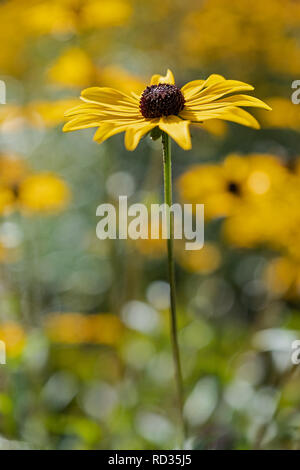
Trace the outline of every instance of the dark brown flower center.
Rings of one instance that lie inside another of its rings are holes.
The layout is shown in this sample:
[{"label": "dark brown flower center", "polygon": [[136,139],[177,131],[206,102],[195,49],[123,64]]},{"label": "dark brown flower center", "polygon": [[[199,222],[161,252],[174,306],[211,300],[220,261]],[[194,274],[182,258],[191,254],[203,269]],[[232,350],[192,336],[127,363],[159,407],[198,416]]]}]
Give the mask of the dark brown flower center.
[{"label": "dark brown flower center", "polygon": [[155,85],[149,86],[145,89],[141,97],[140,102],[140,110],[142,114],[145,118],[155,118],[165,116],[174,115],[178,115],[179,112],[183,110],[185,102],[184,96],[179,88],[174,85],[166,84]]},{"label": "dark brown flower center", "polygon": [[235,195],[240,195],[241,191],[241,189],[239,185],[237,183],[233,182],[229,182],[227,186],[228,191]]}]

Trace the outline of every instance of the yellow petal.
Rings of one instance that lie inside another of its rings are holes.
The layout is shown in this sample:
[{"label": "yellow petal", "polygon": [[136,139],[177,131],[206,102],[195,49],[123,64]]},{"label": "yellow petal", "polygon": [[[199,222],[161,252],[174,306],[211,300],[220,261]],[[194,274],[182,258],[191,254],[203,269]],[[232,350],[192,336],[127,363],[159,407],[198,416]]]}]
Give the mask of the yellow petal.
[{"label": "yellow petal", "polygon": [[252,91],[254,88],[250,85],[243,82],[232,80],[224,80],[209,86],[193,94],[193,96],[190,96],[189,89],[187,93],[183,93],[187,104],[191,103],[196,104],[206,103],[217,100],[227,94],[236,93],[242,91]]},{"label": "yellow petal", "polygon": [[205,82],[205,80],[200,80],[194,80],[189,82],[184,85],[181,89],[182,92],[189,90],[194,90],[195,88],[200,89],[202,89]]},{"label": "yellow petal", "polygon": [[153,129],[157,124],[158,120],[155,121],[151,122],[144,121],[146,122],[142,126],[140,125],[127,129],[125,136],[125,146],[127,150],[131,151],[135,150],[140,140],[145,134]]},{"label": "yellow petal", "polygon": [[64,114],[65,117],[71,117],[79,115],[86,113],[96,114],[101,113],[99,105],[94,104],[87,104],[85,103],[72,108],[66,111]]},{"label": "yellow petal", "polygon": [[260,125],[256,119],[248,112],[243,109],[239,108],[228,108],[227,110],[220,114],[220,119],[231,121],[245,126],[251,127],[255,129],[259,129]]},{"label": "yellow petal", "polygon": [[64,132],[68,132],[72,131],[77,130],[94,127],[98,127],[99,126],[101,122],[101,118],[93,116],[88,115],[84,115],[84,116],[77,117],[73,119],[72,119],[64,125],[63,130]]},{"label": "yellow petal", "polygon": [[200,122],[211,119],[218,119],[235,122],[236,123],[257,129],[261,128],[258,121],[249,113],[241,108],[235,107],[224,107],[226,108],[217,109],[209,111],[199,111],[185,110],[180,114],[183,118],[191,121]]},{"label": "yellow petal", "polygon": [[256,107],[268,110],[272,110],[272,108],[261,100],[255,97],[248,95],[235,95],[228,97],[224,98],[217,102],[215,103],[226,103],[229,105],[237,106],[252,107]]},{"label": "yellow petal", "polygon": [[151,80],[150,85],[167,84],[175,84],[175,81],[174,76],[171,70],[169,68],[165,76],[162,76],[158,74],[152,76]]},{"label": "yellow petal", "polygon": [[136,92],[131,92],[131,94],[139,103],[141,96],[141,92],[140,94],[134,93]]},{"label": "yellow petal", "polygon": [[192,148],[191,142],[191,138],[189,130],[189,126],[190,122],[185,120],[183,120],[176,116],[168,116],[160,118],[159,125],[158,123],[160,129],[168,134],[172,138],[185,150],[188,150]]},{"label": "yellow petal", "polygon": [[202,102],[195,101],[191,101],[185,105],[185,109],[188,110],[196,111],[211,110],[220,108],[225,107],[235,107],[239,106],[244,107],[255,107],[262,108],[268,110],[272,110],[267,104],[260,100],[252,96],[244,95],[235,95],[237,96],[232,96],[215,100]]},{"label": "yellow petal", "polygon": [[126,95],[126,94],[114,89],[105,87],[91,87],[86,89],[81,92],[81,99],[93,103],[112,105],[117,105],[123,103],[130,107],[135,107],[139,105],[138,100],[132,96]]},{"label": "yellow petal", "polygon": [[212,74],[206,79],[205,83],[205,87],[211,86],[216,84],[219,83],[226,81],[226,80],[222,75],[216,74]]},{"label": "yellow petal", "polygon": [[116,125],[116,123],[112,122],[103,122],[98,129],[95,134],[93,140],[99,143],[101,143],[108,139],[108,138],[113,136],[126,130],[127,126],[126,124],[120,125],[121,124]]},{"label": "yellow petal", "polygon": [[217,74],[212,74],[205,80],[196,80],[189,82],[181,88],[181,90],[184,94],[186,100],[190,100],[193,96],[204,88],[210,86],[214,85],[218,83],[226,81],[224,80],[226,79],[222,76]]},{"label": "yellow petal", "polygon": [[87,115],[91,115],[105,117],[113,116],[118,117],[126,117],[131,119],[136,118],[141,118],[142,116],[140,112],[137,108],[130,108],[125,106],[119,105],[105,105],[87,102],[83,104],[68,110],[65,114],[66,117],[71,117]]},{"label": "yellow petal", "polygon": [[[154,120],[150,122],[143,119],[135,120],[127,120],[117,119],[119,120],[104,121],[101,123],[97,131],[94,136],[94,140],[99,143],[101,143],[116,134],[123,132],[134,130],[139,134],[135,137],[133,137],[134,142],[130,144],[129,140],[128,147],[125,143],[127,150],[134,150],[136,147],[141,137],[147,132],[157,125],[158,119]],[[139,139],[136,141],[137,138]]]}]

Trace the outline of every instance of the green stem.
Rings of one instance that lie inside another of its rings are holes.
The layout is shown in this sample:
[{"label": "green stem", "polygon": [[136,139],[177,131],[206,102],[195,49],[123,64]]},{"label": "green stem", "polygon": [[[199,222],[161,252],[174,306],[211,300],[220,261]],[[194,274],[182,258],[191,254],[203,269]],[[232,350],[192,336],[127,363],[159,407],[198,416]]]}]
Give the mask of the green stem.
[{"label": "green stem", "polygon": [[[169,236],[167,239],[168,263],[168,271],[170,287],[170,317],[171,337],[173,358],[175,370],[175,376],[179,414],[182,436],[182,441],[184,441],[186,434],[186,428],[183,413],[183,408],[184,398],[183,387],[182,372],[178,339],[176,308],[176,291],[175,282],[174,259],[173,249],[174,231],[174,221],[170,211],[167,211],[167,223],[169,226]],[[163,161],[164,173],[164,201],[170,208],[172,205],[172,177],[171,154],[171,145],[170,138],[164,131],[162,135]]]}]

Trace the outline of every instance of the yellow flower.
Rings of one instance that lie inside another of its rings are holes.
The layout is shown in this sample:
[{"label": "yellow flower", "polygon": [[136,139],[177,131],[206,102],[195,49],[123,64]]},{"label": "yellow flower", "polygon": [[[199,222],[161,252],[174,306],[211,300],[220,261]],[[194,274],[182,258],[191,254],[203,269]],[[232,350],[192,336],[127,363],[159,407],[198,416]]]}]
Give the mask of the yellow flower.
[{"label": "yellow flower", "polygon": [[49,127],[55,126],[63,121],[64,117],[64,111],[66,108],[66,106],[75,106],[75,99],[70,98],[68,99],[60,99],[56,101],[35,101],[30,103],[27,107],[25,111],[27,118],[28,122],[32,127],[43,128],[46,126]]},{"label": "yellow flower", "polygon": [[299,208],[300,190],[300,180],[297,162],[292,171],[282,163],[278,157],[266,154],[252,154],[245,156],[230,153],[221,164],[209,165],[197,165],[191,168],[180,177],[178,186],[181,198],[185,202],[194,204],[201,203],[205,204],[205,215],[208,220],[218,217],[226,217],[222,226],[222,233],[227,242],[235,246],[249,248],[265,245],[272,249],[284,253],[299,264],[300,258],[299,238],[300,234],[300,212]]},{"label": "yellow flower", "polygon": [[7,213],[11,211],[13,208],[15,200],[15,196],[12,190],[8,188],[0,186],[0,214],[2,215]]},{"label": "yellow flower", "polygon": [[239,106],[270,109],[268,105],[254,97],[238,93],[253,90],[252,86],[242,82],[233,80],[227,80],[219,75],[212,75],[206,80],[196,80],[188,83],[180,89],[176,87],[173,73],[169,69],[166,76],[154,75],[151,80],[150,85],[139,95],[133,92],[129,95],[111,88],[92,87],[82,91],[81,99],[85,102],[79,106],[68,111],[65,115],[70,119],[63,128],[64,132],[93,127],[99,127],[94,137],[95,142],[101,143],[110,137],[121,132],[125,132],[125,145],[128,150],[134,150],[143,136],[155,128],[166,133],[178,143],[183,149],[187,150],[191,148],[191,140],[189,126],[192,123],[198,124],[211,119],[220,119],[237,123],[259,129],[259,124],[253,116]]},{"label": "yellow flower", "polygon": [[264,271],[264,280],[266,283],[268,290],[276,297],[281,297],[283,296],[289,298],[299,297],[300,293],[300,265],[289,257],[284,256],[271,260]]},{"label": "yellow flower", "polygon": [[64,112],[67,106],[68,107],[76,106],[77,102],[74,98],[68,98],[64,99],[59,99],[55,101],[49,101],[45,100],[39,101],[33,101],[25,105],[10,105],[0,106],[0,121],[1,127],[4,132],[15,132],[23,128],[28,125],[38,129],[44,129],[45,127],[51,127],[61,123],[64,119]]},{"label": "yellow flower", "polygon": [[96,81],[103,86],[108,86],[116,88],[125,93],[130,93],[133,89],[138,93],[142,92],[145,87],[145,81],[127,71],[119,66],[107,66],[99,67],[95,65],[91,57],[84,49],[76,47],[66,49],[62,54],[54,63],[48,72],[48,76],[50,81],[57,84],[72,88],[94,83]]},{"label": "yellow flower", "polygon": [[223,137],[227,133],[228,127],[226,122],[215,119],[210,120],[206,121],[203,124],[203,129],[209,133],[213,134],[216,137]]},{"label": "yellow flower", "polygon": [[295,259],[300,259],[299,240],[299,235],[300,213],[299,209],[300,187],[299,177],[287,171],[280,184],[280,178],[273,185],[271,181],[271,189],[260,196],[246,200],[239,210],[231,217],[226,220],[223,226],[223,232],[227,240],[234,245],[244,247],[251,247],[266,244],[273,249],[287,253]]},{"label": "yellow flower", "polygon": [[86,316],[79,313],[66,313],[62,314],[58,313],[54,314],[48,315],[46,319],[45,326],[47,334],[53,342],[57,342],[74,344],[84,342],[88,342],[89,333],[86,320]]},{"label": "yellow flower", "polygon": [[26,335],[24,329],[18,324],[14,322],[7,322],[0,325],[0,340],[4,341],[6,348],[6,352],[8,357],[12,357],[13,358],[19,356],[22,352],[25,346],[26,342]]},{"label": "yellow flower", "polygon": [[122,25],[127,22],[132,14],[132,8],[129,2],[124,0],[100,0],[89,0],[82,3],[80,14],[80,18],[82,23],[82,29],[95,28],[118,26]]},{"label": "yellow flower", "polygon": [[221,254],[216,244],[207,241],[201,250],[191,251],[185,250],[183,249],[178,253],[177,258],[180,265],[189,272],[205,274],[208,274],[218,269],[221,263]]},{"label": "yellow flower", "polygon": [[278,239],[281,234],[282,222],[282,217],[274,218],[273,206],[266,203],[262,204],[244,204],[241,210],[225,220],[222,229],[223,236],[228,243],[237,247],[250,248],[262,245],[266,243],[273,245],[277,244]]},{"label": "yellow flower", "polygon": [[296,67],[299,62],[300,53],[299,48],[297,23],[299,25],[300,11],[299,3],[292,0],[265,0],[261,2],[253,2],[249,0],[230,0],[211,0],[202,2],[192,2],[195,6],[184,10],[182,16],[181,34],[183,59],[193,65],[209,66],[218,63],[224,64],[228,69],[237,71],[245,76],[253,76],[255,70],[260,68],[263,62],[265,71],[269,69],[278,73],[297,75]]},{"label": "yellow flower", "polygon": [[286,181],[288,175],[286,170],[281,163],[279,159],[274,156],[266,154],[253,154],[246,156],[235,154],[231,154],[227,156],[222,164],[195,165],[182,175],[178,183],[181,198],[186,202],[194,204],[201,203],[205,203],[205,215],[208,219],[216,217],[228,216],[237,212],[244,204],[246,200],[267,196],[276,189],[280,189]]},{"label": "yellow flower", "polygon": [[[33,35],[38,35],[52,33],[72,32],[79,30],[87,30],[93,28],[110,27],[122,25],[129,19],[132,13],[132,9],[129,3],[124,0],[87,0],[83,1],[79,0],[43,0],[36,2],[37,1],[30,2],[26,7],[27,15],[24,11],[24,21],[26,29]],[[17,5],[14,9],[18,9]]]},{"label": "yellow flower", "polygon": [[68,49],[61,55],[50,69],[48,75],[51,81],[68,86],[80,87],[92,81],[95,76],[96,72],[95,66],[87,53],[82,49],[75,47]]},{"label": "yellow flower", "polygon": [[298,106],[293,103],[290,98],[278,97],[272,97],[268,100],[273,109],[272,113],[261,113],[260,117],[263,123],[264,127],[279,128],[289,128],[293,129],[297,131],[300,129],[300,115]]},{"label": "yellow flower", "polygon": [[122,325],[120,320],[116,315],[110,314],[100,314],[86,315],[79,313],[53,313],[48,315],[45,322],[45,327],[47,335],[53,342],[73,344],[91,343],[113,345],[117,343],[121,336],[122,332]]},{"label": "yellow flower", "polygon": [[62,179],[51,173],[41,173],[39,174],[32,175],[24,179],[19,189],[19,201],[22,209],[28,210],[30,212],[56,211],[65,208],[70,198],[70,192],[68,187]]},{"label": "yellow flower", "polygon": [[21,182],[24,177],[28,175],[29,170],[23,158],[13,155],[0,155],[0,183],[5,186],[9,188],[14,188]]}]

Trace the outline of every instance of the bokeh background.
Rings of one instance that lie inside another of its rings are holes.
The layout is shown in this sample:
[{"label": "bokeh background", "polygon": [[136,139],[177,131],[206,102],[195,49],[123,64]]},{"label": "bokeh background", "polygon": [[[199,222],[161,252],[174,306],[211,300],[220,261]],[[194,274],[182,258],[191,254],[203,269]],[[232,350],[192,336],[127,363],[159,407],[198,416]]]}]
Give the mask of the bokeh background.
[{"label": "bokeh background", "polygon": [[103,202],[117,203],[119,194],[128,195],[129,203],[162,201],[162,168],[160,144],[145,138],[135,152],[125,151],[122,136],[116,136],[100,146],[92,141],[92,130],[62,134],[63,112],[75,104],[82,88],[94,85],[114,87],[126,91],[142,91],[151,75],[173,69],[178,85],[216,73],[255,85],[255,94],[272,106],[273,112],[255,112],[263,127],[259,132],[232,124],[210,121],[201,129],[193,129],[193,151],[185,152],[173,144],[175,201],[206,204],[205,247],[200,251],[185,251],[181,243],[176,243],[176,265],[180,342],[183,359],[186,402],[184,410],[189,429],[189,449],[297,449],[300,445],[300,376],[291,363],[291,343],[300,336],[300,108],[291,102],[292,81],[300,78],[300,0],[230,0],[150,0],[9,0],[0,2],[0,78],[7,86],[7,104],[0,107],[0,337],[7,345],[7,364],[0,366],[0,448],[67,449],[172,449],[178,444],[177,417],[169,339],[167,275],[165,241],[97,240],[96,235],[96,207]]}]

